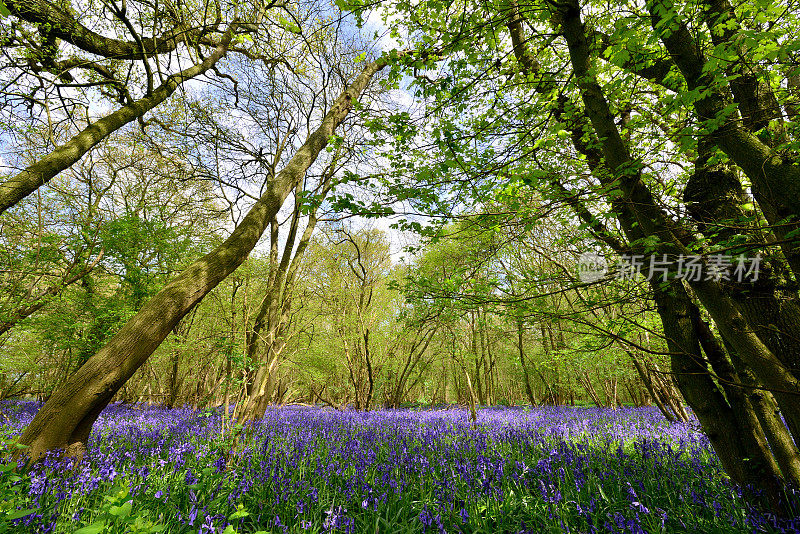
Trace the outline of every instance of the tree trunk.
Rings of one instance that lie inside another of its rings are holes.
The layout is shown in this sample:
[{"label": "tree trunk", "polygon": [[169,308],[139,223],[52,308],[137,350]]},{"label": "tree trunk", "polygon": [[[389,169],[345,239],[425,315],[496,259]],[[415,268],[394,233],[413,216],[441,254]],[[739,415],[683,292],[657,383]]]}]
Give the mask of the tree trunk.
[{"label": "tree trunk", "polygon": [[685,410],[681,413],[675,410],[670,401],[669,394],[662,385],[655,380],[652,374],[639,359],[632,352],[628,352],[641,379],[645,387],[661,412],[669,422],[674,422],[679,420],[684,422],[688,420],[687,414],[685,414]]},{"label": "tree trunk", "polygon": [[182,83],[203,74],[213,68],[226,53],[237,25],[232,23],[217,49],[202,62],[170,76],[163,83],[151,93],[92,123],[67,142],[14,176],[0,184],[0,214],[11,207],[49,181],[58,174],[78,161],[92,148],[116,130],[141,117],[171,96]]},{"label": "tree trunk", "polygon": [[784,479],[796,487],[800,487],[800,451],[791,436],[780,417],[777,405],[771,393],[760,388],[752,372],[730,346],[726,344],[739,379],[747,390],[745,390],[767,439],[773,455],[779,466]]},{"label": "tree trunk", "polygon": [[525,358],[523,339],[523,324],[521,319],[517,319],[517,330],[518,352],[523,373],[525,391],[530,404],[533,406],[538,405],[530,383],[530,378]]},{"label": "tree trunk", "polygon": [[[691,303],[680,281],[670,282],[670,294],[656,281],[650,280],[672,357],[673,369],[684,394],[700,420],[729,475],[740,484],[752,484],[765,490],[773,503],[779,499],[780,485],[771,476],[770,458],[757,456],[761,450],[754,428],[743,428],[702,365],[698,337],[689,319]],[[592,73],[589,47],[577,1],[565,0],[559,6],[563,34],[567,42],[574,73],[578,81],[587,116],[600,143],[602,154],[599,160],[623,195],[611,202],[626,234],[633,243],[639,237],[657,237],[662,244],[659,252],[668,253],[685,252],[682,242],[683,233],[672,225],[642,181],[638,163],[633,159],[618,130],[602,90]],[[715,282],[701,281],[691,286],[717,323],[723,335],[748,363],[752,363],[766,385],[789,391],[800,391],[794,379],[752,332]]]},{"label": "tree trunk", "polygon": [[349,87],[338,97],[318,128],[312,133],[224,243],[188,267],[145,304],[100,351],[93,356],[56,391],[40,410],[21,436],[20,442],[29,446],[27,452],[33,460],[38,460],[47,451],[66,447],[68,454],[80,457],[95,419],[119,389],[156,349],[185,314],[244,261],[263,233],[267,225],[281,207],[284,200],[327,144],[336,127],[344,120],[358,97],[376,72],[386,65],[384,61],[369,63]]},{"label": "tree trunk", "polygon": [[[797,369],[800,356],[800,310],[798,306],[796,293],[779,289],[777,270],[772,262],[766,265],[757,282],[730,281],[727,285],[731,299],[757,335],[782,363],[790,369]],[[733,169],[722,163],[710,164],[714,149],[708,141],[701,139],[698,143],[698,154],[694,171],[687,184],[684,196],[690,214],[697,223],[700,231],[716,246],[726,247],[730,240],[745,238],[745,242],[749,239],[739,227],[741,223],[730,225],[731,221],[747,221],[746,197],[737,175]],[[744,375],[739,375],[727,364],[731,371],[727,374],[736,375],[737,383],[740,378],[753,387],[755,393],[760,385],[751,368],[742,361],[736,349],[726,340],[729,354],[740,362],[739,368],[746,370]],[[785,411],[786,422],[794,438],[800,438],[800,416],[795,409],[797,402],[781,394],[784,405],[789,407]],[[751,406],[761,414],[758,418],[762,423],[773,424],[767,413],[762,399],[756,396],[757,405]],[[774,453],[783,455],[783,471],[792,470],[791,451],[784,450]],[[745,393],[737,385],[729,396],[745,396],[744,403],[751,404]],[[780,432],[772,427],[772,440],[776,440],[779,447],[782,440],[775,432]],[[757,236],[761,231],[752,224],[747,224],[749,230]],[[720,362],[726,359],[720,346],[715,352],[723,354],[715,359]],[[706,337],[714,338],[707,326],[701,325],[707,332]]]},{"label": "tree trunk", "polygon": [[170,408],[175,406],[178,395],[179,385],[178,376],[180,357],[181,352],[178,348],[171,350],[170,357],[170,362],[171,362],[169,379],[168,384],[168,396],[166,404]]},{"label": "tree trunk", "polygon": [[582,379],[584,387],[587,392],[592,400],[598,408],[603,406],[602,402],[599,397],[591,381],[588,371],[584,371]]},{"label": "tree trunk", "polygon": [[370,410],[374,388],[374,381],[372,364],[370,356],[369,343],[369,329],[367,328],[364,333],[364,354],[368,377],[368,390],[366,396],[364,410],[369,411]]},{"label": "tree trunk", "polygon": [[473,389],[472,385],[468,371],[464,369],[469,396],[469,404],[471,420],[473,427],[476,423],[477,417],[475,393]]}]

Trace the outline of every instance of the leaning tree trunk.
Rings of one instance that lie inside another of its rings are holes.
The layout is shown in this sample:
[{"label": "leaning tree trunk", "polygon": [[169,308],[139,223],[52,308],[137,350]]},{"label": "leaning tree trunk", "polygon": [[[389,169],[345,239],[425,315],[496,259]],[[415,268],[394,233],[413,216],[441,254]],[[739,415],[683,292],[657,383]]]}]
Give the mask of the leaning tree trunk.
[{"label": "leaning tree trunk", "polygon": [[[661,388],[657,388],[655,384],[650,370],[646,369],[644,365],[634,353],[628,350],[627,352],[631,359],[644,386],[647,390],[661,412],[669,422],[675,422],[682,417],[672,409],[665,397]],[[687,420],[683,419],[684,423]]]},{"label": "leaning tree trunk", "polygon": [[71,139],[14,176],[0,183],[0,214],[20,201],[82,158],[91,149],[112,133],[129,123],[142,117],[170,97],[182,83],[203,74],[213,68],[226,53],[237,24],[232,24],[217,49],[202,62],[170,76],[157,88],[142,98],[126,105],[89,125]]},{"label": "leaning tree trunk", "polygon": [[[689,213],[696,222],[701,233],[714,245],[723,249],[733,242],[746,243],[751,240],[744,231],[757,236],[760,229],[754,224],[734,222],[748,220],[744,190],[734,170],[723,163],[709,163],[715,151],[706,139],[698,141],[698,157],[695,164],[695,171],[689,179],[684,194]],[[764,344],[789,370],[796,370],[800,361],[800,308],[796,291],[783,289],[775,262],[769,262],[766,266],[766,276],[760,276],[757,281],[728,281],[725,286],[731,299],[744,318]],[[783,399],[785,421],[795,438],[800,437],[800,412],[796,411],[796,399]],[[731,354],[737,352],[731,348]]]},{"label": "leaning tree trunk", "polygon": [[244,261],[259,240],[269,222],[280,209],[285,199],[328,143],[329,138],[345,118],[356,100],[372,78],[387,62],[380,60],[369,63],[337,99],[318,127],[307,139],[224,243],[188,267],[145,304],[100,351],[94,355],[56,390],[22,434],[20,442],[28,447],[27,452],[34,461],[50,450],[64,448],[67,455],[81,458],[93,423],[115,394],[130,377],[151,355],[185,314]]},{"label": "leaning tree trunk", "polygon": [[761,389],[751,370],[741,360],[733,349],[728,346],[728,350],[737,374],[743,385],[747,390],[747,394],[766,437],[773,455],[779,465],[783,478],[795,487],[800,487],[800,453],[787,428],[781,419],[777,404],[771,392]]},{"label": "leaning tree trunk", "polygon": [[602,408],[603,404],[598,395],[591,381],[591,378],[588,371],[584,371],[584,375],[580,379],[587,393],[598,408]]},{"label": "leaning tree trunk", "polygon": [[760,428],[744,425],[752,421],[735,412],[711,377],[705,364],[697,331],[691,319],[692,303],[679,281],[672,281],[670,289],[663,289],[654,283],[654,295],[671,355],[671,368],[683,396],[694,412],[726,471],[734,481],[743,485],[750,484],[763,488],[774,498],[780,490],[777,480],[776,465],[761,441]]}]

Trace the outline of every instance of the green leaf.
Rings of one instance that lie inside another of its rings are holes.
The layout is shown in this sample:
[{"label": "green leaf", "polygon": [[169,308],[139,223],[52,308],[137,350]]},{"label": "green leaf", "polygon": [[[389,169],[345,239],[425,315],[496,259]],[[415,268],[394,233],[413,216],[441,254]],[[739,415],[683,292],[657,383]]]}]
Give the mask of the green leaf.
[{"label": "green leaf", "polygon": [[100,521],[92,524],[86,527],[84,527],[74,532],[74,534],[97,534],[101,532],[105,529],[106,525],[106,521]]},{"label": "green leaf", "polygon": [[244,508],[242,504],[239,504],[236,511],[229,517],[229,520],[233,520],[249,516],[250,514]]},{"label": "green leaf", "polygon": [[279,17],[278,24],[285,30],[289,32],[301,36],[302,32],[299,26],[293,22],[288,20],[283,17]]},{"label": "green leaf", "polygon": [[3,0],[0,0],[0,17],[5,18],[11,15],[10,11],[9,10],[4,3]]},{"label": "green leaf", "polygon": [[111,515],[119,517],[120,519],[124,519],[130,515],[132,508],[132,501],[129,501],[120,506],[112,506],[109,512]]},{"label": "green leaf", "polygon": [[39,509],[25,509],[23,510],[17,510],[6,515],[6,519],[11,520],[18,519],[29,515],[36,512]]}]

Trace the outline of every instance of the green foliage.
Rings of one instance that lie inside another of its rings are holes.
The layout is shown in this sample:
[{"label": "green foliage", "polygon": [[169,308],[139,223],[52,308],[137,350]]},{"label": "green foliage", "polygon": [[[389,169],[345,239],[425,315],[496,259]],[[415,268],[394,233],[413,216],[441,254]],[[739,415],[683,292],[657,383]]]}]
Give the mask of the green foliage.
[{"label": "green foliage", "polygon": [[24,468],[19,470],[15,459],[16,454],[25,449],[23,445],[19,444],[16,438],[6,438],[0,433],[0,473],[0,533],[14,532],[16,528],[12,522],[38,512],[39,507],[31,507],[31,499],[24,491],[24,487],[21,483],[25,474]]},{"label": "green foliage", "polygon": [[134,303],[141,303],[159,286],[175,267],[184,262],[190,247],[189,229],[169,226],[159,219],[147,220],[134,213],[111,220],[103,227],[100,234],[102,244],[106,251],[110,262],[119,266],[122,282]]},{"label": "green foliage", "polygon": [[[0,466],[0,532],[14,532],[9,522],[31,513],[57,513],[55,534],[196,533],[205,519],[229,523],[222,532],[229,534],[267,534],[279,519],[290,534],[327,532],[324,522],[334,509],[346,510],[356,532],[368,532],[377,525],[381,532],[425,532],[421,519],[424,511],[437,508],[442,523],[473,534],[514,531],[524,522],[542,532],[584,531],[610,520],[635,520],[648,532],[678,532],[690,525],[704,531],[745,532],[747,511],[721,472],[717,460],[676,437],[611,440],[604,429],[613,435],[625,424],[648,426],[633,412],[623,417],[609,413],[593,415],[591,432],[573,431],[566,440],[555,427],[530,427],[521,439],[505,424],[502,433],[490,421],[475,428],[437,417],[436,428],[403,429],[408,434],[402,455],[395,450],[398,428],[378,426],[359,429],[358,418],[345,424],[324,426],[325,435],[272,420],[265,447],[254,447],[245,464],[221,470],[214,464],[228,443],[207,430],[220,422],[209,418],[187,444],[173,434],[155,434],[166,450],[190,446],[191,452],[177,452],[182,465],[151,463],[127,450],[135,462],[122,465],[115,481],[99,480],[99,486],[88,494],[77,491],[53,509],[54,498],[43,494],[41,509],[25,508],[30,475],[7,466]],[[407,455],[424,468],[421,476],[409,476],[401,465],[387,468],[386,459]],[[465,466],[481,464],[493,467],[453,477],[453,459]],[[375,446],[359,452],[344,445],[359,436]],[[503,499],[486,498],[481,483],[502,491]],[[692,498],[697,495],[715,502],[715,508],[694,505]],[[121,440],[113,445],[113,454],[124,453],[131,444]],[[242,494],[240,483],[252,477],[260,482]],[[68,471],[46,473],[54,487]],[[518,476],[495,477],[495,464]],[[188,525],[187,514],[196,507],[202,510]],[[86,509],[77,523],[72,520],[74,513]],[[451,510],[439,504],[440,499],[455,505]],[[380,475],[388,471],[393,477],[389,482]],[[447,484],[448,492],[441,496],[441,485]],[[343,491],[355,483],[357,491]],[[364,464],[361,454],[373,459]]]},{"label": "green foliage", "polygon": [[94,521],[90,524],[77,530],[74,534],[124,533],[139,534],[151,534],[165,531],[166,525],[153,521],[150,516],[150,512],[146,510],[142,511],[133,509],[134,501],[130,494],[130,481],[122,480],[107,489],[107,493],[103,496],[98,510],[94,511]]}]

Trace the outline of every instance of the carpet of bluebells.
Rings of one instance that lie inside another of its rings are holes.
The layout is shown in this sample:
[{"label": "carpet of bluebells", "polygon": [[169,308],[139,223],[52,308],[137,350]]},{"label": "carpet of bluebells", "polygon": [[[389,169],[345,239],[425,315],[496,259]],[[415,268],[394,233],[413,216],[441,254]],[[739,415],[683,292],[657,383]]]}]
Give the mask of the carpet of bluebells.
[{"label": "carpet of bluebells", "polygon": [[[560,407],[483,409],[474,427],[467,411],[456,409],[355,412],[303,407],[270,408],[263,420],[241,431],[240,440],[221,433],[219,413],[114,404],[104,411],[94,427],[84,461],[77,465],[52,457],[34,466],[0,462],[0,532],[81,533],[115,532],[224,533],[376,532],[485,533],[510,532],[634,532],[800,532],[800,521],[777,520],[767,512],[751,509],[723,473],[706,437],[692,424],[668,424],[654,408],[610,410]],[[40,407],[31,401],[1,403],[0,437],[8,446]]]}]

